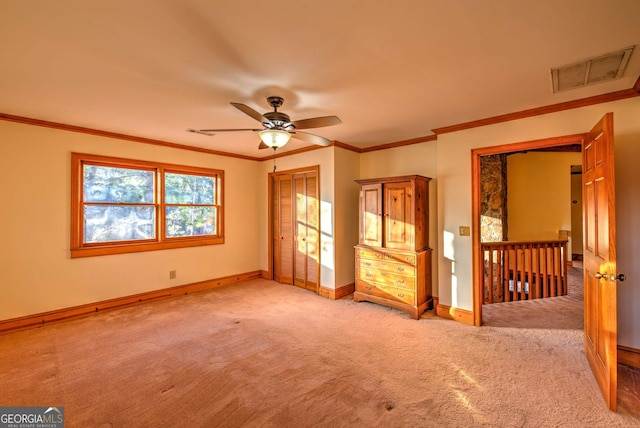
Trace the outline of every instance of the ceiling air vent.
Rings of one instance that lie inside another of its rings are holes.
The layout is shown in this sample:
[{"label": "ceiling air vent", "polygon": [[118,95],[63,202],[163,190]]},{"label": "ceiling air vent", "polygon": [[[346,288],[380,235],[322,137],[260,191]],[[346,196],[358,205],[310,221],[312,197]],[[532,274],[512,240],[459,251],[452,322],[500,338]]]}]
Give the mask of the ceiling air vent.
[{"label": "ceiling air vent", "polygon": [[623,76],[624,71],[635,46],[632,46],[627,48],[592,58],[576,63],[552,69],[553,92],[555,93],[563,91],[617,79]]}]

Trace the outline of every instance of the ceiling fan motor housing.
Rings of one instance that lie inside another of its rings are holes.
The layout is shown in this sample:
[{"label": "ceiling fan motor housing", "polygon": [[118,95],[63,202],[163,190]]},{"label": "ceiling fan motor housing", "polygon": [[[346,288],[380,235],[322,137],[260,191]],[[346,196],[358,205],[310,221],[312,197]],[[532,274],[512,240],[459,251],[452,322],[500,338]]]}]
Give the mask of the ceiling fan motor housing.
[{"label": "ceiling fan motor housing", "polygon": [[295,127],[290,123],[290,119],[288,115],[280,112],[275,111],[273,112],[267,112],[262,115],[270,121],[268,122],[263,122],[263,126],[270,128],[285,129],[283,128],[292,129]]},{"label": "ceiling fan motor housing", "polygon": [[268,103],[274,108],[274,112],[267,112],[262,115],[270,121],[268,122],[262,122],[265,127],[273,129],[277,129],[290,130],[295,128],[291,123],[290,119],[288,115],[284,113],[278,112],[277,109],[283,105],[284,100],[282,97],[274,96],[269,96],[267,99]]}]

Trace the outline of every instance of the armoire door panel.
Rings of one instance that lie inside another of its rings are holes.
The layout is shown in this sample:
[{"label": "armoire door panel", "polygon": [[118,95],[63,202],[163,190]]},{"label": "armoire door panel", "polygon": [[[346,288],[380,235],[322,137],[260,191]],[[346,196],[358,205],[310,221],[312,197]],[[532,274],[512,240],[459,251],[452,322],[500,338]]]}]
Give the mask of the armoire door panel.
[{"label": "armoire door panel", "polygon": [[413,249],[413,227],[411,196],[411,183],[403,182],[398,183],[392,183],[385,185],[385,205],[386,209],[384,225],[385,225],[385,244],[387,248],[404,249]]},{"label": "armoire door panel", "polygon": [[360,241],[365,245],[376,246],[382,246],[383,239],[382,232],[382,186],[379,184],[372,184],[370,185],[363,185],[361,189],[362,194],[361,196],[360,223],[361,237]]}]

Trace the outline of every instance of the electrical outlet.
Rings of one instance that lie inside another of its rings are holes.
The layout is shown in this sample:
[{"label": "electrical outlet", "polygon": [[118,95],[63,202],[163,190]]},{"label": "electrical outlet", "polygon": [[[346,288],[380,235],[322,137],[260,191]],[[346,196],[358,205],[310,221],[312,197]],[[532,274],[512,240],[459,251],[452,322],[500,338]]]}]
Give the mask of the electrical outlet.
[{"label": "electrical outlet", "polygon": [[460,226],[459,229],[459,235],[462,236],[470,236],[470,226]]},{"label": "electrical outlet", "polygon": [[176,279],[176,270],[172,270],[170,271],[169,272],[169,279]]}]

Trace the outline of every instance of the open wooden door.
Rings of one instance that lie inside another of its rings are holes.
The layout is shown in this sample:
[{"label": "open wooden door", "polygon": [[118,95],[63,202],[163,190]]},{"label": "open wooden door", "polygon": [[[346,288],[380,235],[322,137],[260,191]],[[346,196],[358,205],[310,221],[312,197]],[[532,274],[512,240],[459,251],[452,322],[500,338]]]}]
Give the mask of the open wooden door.
[{"label": "open wooden door", "polygon": [[583,148],[583,169],[584,267],[584,312],[585,350],[587,358],[607,404],[611,410],[616,410],[617,390],[617,309],[616,290],[617,280],[625,278],[616,274],[615,185],[613,135],[613,113],[608,113],[600,121],[585,137]]}]

